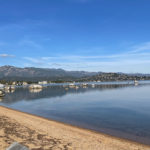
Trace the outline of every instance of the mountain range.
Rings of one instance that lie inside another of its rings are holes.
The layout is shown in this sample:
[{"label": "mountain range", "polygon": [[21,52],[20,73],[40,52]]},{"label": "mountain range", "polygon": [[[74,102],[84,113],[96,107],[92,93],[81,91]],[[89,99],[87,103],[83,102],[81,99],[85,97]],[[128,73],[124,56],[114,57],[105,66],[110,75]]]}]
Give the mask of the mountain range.
[{"label": "mountain range", "polygon": [[[79,80],[81,81],[86,80],[90,81],[91,80],[100,80],[105,81],[116,80],[141,79],[148,79],[150,78],[150,74],[143,74],[137,73],[132,74],[118,73],[114,73],[96,72],[78,71],[68,71],[61,69],[40,68],[30,67],[22,68],[11,66],[1,66],[0,69],[0,80],[20,81],[38,81],[43,80],[62,81]],[[143,77],[145,78],[140,78]]]},{"label": "mountain range", "polygon": [[90,76],[92,76],[98,74],[98,72],[94,72],[78,71],[67,71],[62,69],[58,69],[40,68],[30,67],[22,68],[11,66],[1,66],[0,69],[0,79],[6,79],[15,80],[17,79],[22,80],[26,80],[30,78],[30,79],[35,80],[47,80],[45,79],[49,80],[64,79],[69,78],[67,79],[80,78]]}]

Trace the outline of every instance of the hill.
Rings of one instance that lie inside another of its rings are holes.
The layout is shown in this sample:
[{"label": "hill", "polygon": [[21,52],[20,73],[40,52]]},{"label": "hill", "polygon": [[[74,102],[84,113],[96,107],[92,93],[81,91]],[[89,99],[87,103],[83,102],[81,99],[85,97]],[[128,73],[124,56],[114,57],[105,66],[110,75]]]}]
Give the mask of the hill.
[{"label": "hill", "polygon": [[0,68],[0,79],[11,80],[30,80],[35,80],[33,81],[40,80],[59,80],[63,79],[61,80],[69,79],[67,80],[79,78],[90,76],[92,76],[98,74],[97,72],[93,72],[79,71],[66,71],[62,69],[58,69],[40,68],[29,67],[25,68],[20,68],[12,66],[3,66],[1,67]]}]

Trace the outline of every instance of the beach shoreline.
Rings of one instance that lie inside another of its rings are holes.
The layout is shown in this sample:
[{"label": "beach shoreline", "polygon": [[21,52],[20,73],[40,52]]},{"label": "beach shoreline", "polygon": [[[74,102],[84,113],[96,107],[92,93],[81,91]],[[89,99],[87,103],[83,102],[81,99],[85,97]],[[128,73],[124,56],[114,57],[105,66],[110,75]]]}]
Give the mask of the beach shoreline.
[{"label": "beach shoreline", "polygon": [[32,150],[39,150],[60,149],[64,149],[85,150],[83,149],[90,150],[145,150],[149,150],[150,146],[134,142],[128,140],[115,137],[102,133],[100,133],[86,129],[81,128],[56,121],[37,116],[27,113],[26,113],[6,107],[0,106],[0,119],[1,123],[0,128],[0,149],[6,149],[11,143],[16,141],[21,143],[28,147]]}]

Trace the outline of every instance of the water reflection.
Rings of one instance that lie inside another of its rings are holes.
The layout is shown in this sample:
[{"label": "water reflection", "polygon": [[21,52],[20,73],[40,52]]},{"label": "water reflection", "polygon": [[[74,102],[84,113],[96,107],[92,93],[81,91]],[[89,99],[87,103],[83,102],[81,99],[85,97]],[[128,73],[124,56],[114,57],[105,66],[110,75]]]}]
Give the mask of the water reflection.
[{"label": "water reflection", "polygon": [[109,85],[105,84],[107,85],[95,85],[94,87],[92,86],[78,86],[78,88],[75,87],[75,88],[70,87],[61,85],[62,86],[54,86],[46,87],[42,89],[36,89],[20,88],[16,88],[16,90],[15,91],[9,90],[6,94],[2,101],[4,103],[14,103],[18,101],[25,100],[27,101],[40,99],[44,98],[48,98],[61,97],[71,93],[76,94],[83,93],[91,91],[96,91],[94,90],[101,91],[115,89],[120,88],[129,87],[134,85],[119,84],[115,85],[116,84]]},{"label": "water reflection", "polygon": [[3,100],[2,96],[1,98],[0,96],[0,102],[4,101]]},{"label": "water reflection", "polygon": [[18,88],[12,93],[6,93],[5,97],[0,100],[0,104],[5,106],[41,116],[59,121],[102,132],[107,133],[112,135],[126,138],[141,142],[143,143],[150,144],[150,91],[150,86],[149,82],[145,82],[138,85],[130,84],[114,84],[116,83],[110,84],[111,83],[103,84],[102,83],[98,84],[70,85],[64,84],[54,85],[38,90],[30,90],[26,87],[27,88]]},{"label": "water reflection", "polygon": [[7,89],[6,88],[5,93],[14,93],[15,91],[15,89]]},{"label": "water reflection", "polygon": [[29,89],[29,92],[32,93],[38,93],[42,91],[42,89]]}]

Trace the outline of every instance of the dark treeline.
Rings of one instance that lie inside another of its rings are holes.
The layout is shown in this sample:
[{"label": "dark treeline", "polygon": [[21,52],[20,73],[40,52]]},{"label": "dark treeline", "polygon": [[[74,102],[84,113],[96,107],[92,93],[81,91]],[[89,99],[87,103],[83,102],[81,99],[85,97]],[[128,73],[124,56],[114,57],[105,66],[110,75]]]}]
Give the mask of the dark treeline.
[{"label": "dark treeline", "polygon": [[132,75],[125,74],[113,73],[100,73],[100,74],[93,76],[79,77],[81,78],[67,76],[65,77],[32,77],[28,78],[24,77],[5,77],[0,79],[0,83],[5,84],[6,84],[6,83],[11,85],[14,81],[18,84],[22,84],[23,82],[27,82],[29,84],[34,83],[38,83],[38,81],[48,81],[48,83],[56,83],[73,82],[82,82],[99,81],[120,81],[137,80],[150,80],[150,76]]}]

